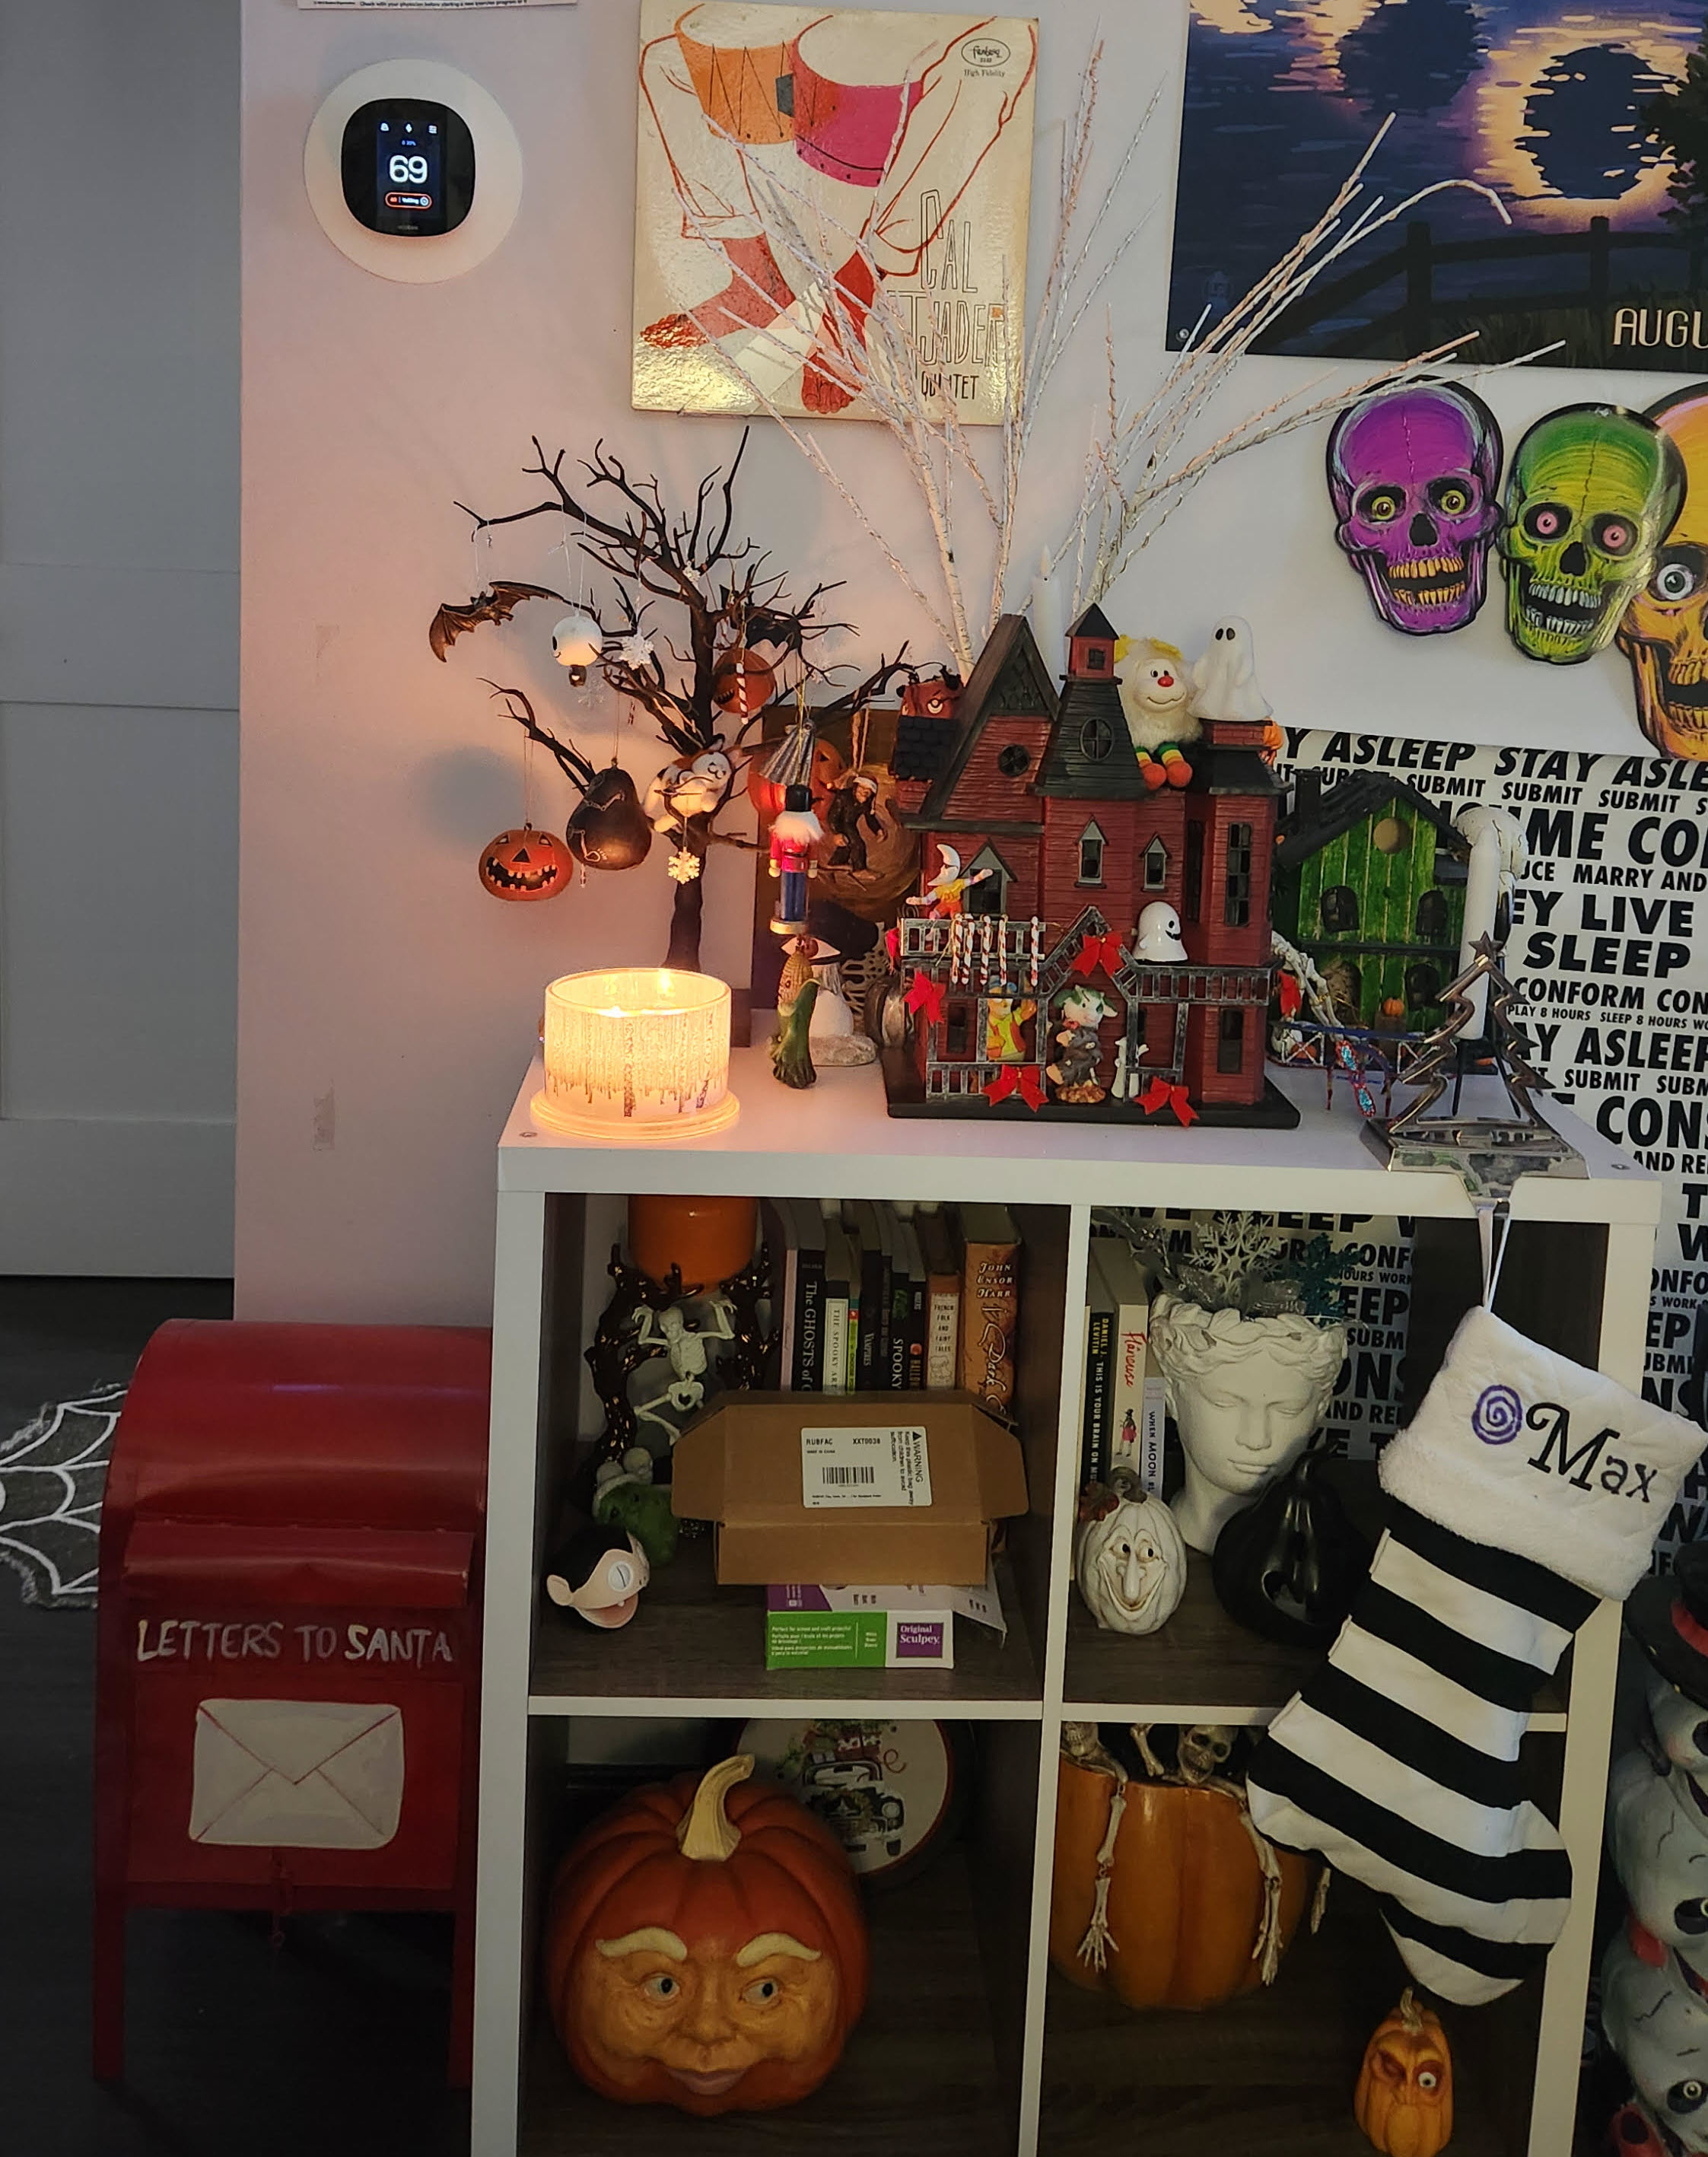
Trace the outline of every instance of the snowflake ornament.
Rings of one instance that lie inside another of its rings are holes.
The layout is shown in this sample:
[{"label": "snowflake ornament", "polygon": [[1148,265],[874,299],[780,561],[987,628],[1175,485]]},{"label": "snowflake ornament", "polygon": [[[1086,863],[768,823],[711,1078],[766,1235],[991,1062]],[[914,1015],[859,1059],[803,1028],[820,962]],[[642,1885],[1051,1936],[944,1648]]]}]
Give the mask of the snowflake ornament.
[{"label": "snowflake ornament", "polygon": [[669,856],[667,866],[670,877],[677,884],[685,885],[697,880],[702,873],[702,862],[693,852],[685,848],[678,848]]},{"label": "snowflake ornament", "polygon": [[632,634],[615,640],[607,646],[608,655],[620,663],[636,672],[645,669],[654,657],[654,647],[650,639],[643,635]]}]

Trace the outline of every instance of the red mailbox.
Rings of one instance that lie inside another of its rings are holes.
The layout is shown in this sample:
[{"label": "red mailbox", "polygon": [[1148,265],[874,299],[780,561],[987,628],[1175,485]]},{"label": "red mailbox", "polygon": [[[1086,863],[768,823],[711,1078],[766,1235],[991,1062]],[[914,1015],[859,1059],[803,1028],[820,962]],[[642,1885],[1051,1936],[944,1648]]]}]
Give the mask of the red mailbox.
[{"label": "red mailbox", "polygon": [[116,1432],[100,1536],[94,2053],[100,2077],[122,2071],[125,1914],[131,1905],[260,1908],[445,1908],[456,1917],[450,2079],[466,2083],[471,2051],[475,1828],[481,1603],[491,1335],[471,1330],[183,1321],[157,1331],[138,1365]]}]

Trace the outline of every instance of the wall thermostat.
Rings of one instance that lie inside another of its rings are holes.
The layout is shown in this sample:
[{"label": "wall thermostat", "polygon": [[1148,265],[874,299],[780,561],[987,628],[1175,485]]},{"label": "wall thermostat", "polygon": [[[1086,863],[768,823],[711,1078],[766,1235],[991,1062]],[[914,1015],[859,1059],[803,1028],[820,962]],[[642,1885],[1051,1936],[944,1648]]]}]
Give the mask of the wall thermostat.
[{"label": "wall thermostat", "polygon": [[412,238],[437,236],[457,229],[469,214],[476,192],[476,168],[473,137],[463,117],[450,106],[432,100],[389,98],[365,103],[345,122],[340,166],[345,203],[357,221],[376,233]]},{"label": "wall thermostat", "polygon": [[323,231],[347,256],[375,274],[401,282],[435,281],[460,275],[493,252],[511,228],[520,201],[522,160],[515,131],[491,94],[458,69],[435,60],[379,62],[348,77],[327,96],[311,123],[304,153],[305,183],[311,207]]}]

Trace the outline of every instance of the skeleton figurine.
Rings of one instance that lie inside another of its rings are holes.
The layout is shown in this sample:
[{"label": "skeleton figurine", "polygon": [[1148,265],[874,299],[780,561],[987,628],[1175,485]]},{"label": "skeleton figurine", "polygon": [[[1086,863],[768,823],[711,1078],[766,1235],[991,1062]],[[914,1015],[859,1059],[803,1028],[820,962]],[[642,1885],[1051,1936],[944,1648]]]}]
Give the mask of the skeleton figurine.
[{"label": "skeleton figurine", "polygon": [[714,1295],[697,1299],[692,1309],[705,1314],[698,1321],[690,1316],[690,1307],[673,1302],[660,1309],[640,1309],[635,1340],[651,1356],[661,1351],[671,1375],[661,1391],[634,1404],[638,1421],[654,1425],[663,1434],[665,1450],[673,1447],[682,1426],[702,1408],[714,1368],[711,1356],[711,1343],[736,1339],[732,1306],[724,1296]]}]

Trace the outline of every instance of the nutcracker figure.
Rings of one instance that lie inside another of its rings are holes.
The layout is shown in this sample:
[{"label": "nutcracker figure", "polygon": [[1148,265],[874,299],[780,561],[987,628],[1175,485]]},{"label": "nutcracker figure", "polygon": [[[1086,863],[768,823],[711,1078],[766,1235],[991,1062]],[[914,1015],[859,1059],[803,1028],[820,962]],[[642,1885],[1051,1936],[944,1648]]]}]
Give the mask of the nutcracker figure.
[{"label": "nutcracker figure", "polygon": [[786,788],[784,807],[773,821],[769,842],[770,873],[781,883],[770,927],[774,934],[788,936],[801,933],[806,926],[807,879],[817,872],[812,850],[823,840],[823,826],[812,809],[810,786],[797,784]]}]

